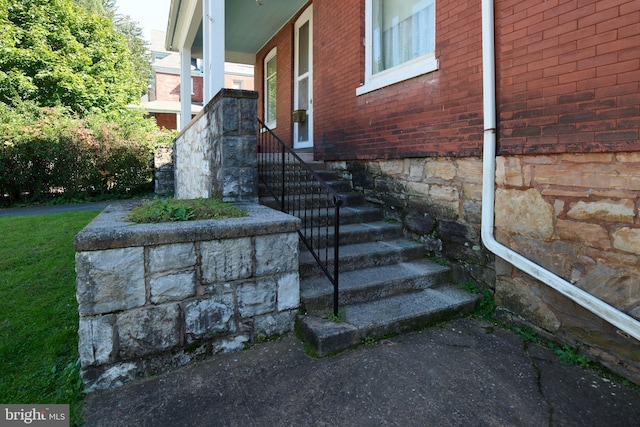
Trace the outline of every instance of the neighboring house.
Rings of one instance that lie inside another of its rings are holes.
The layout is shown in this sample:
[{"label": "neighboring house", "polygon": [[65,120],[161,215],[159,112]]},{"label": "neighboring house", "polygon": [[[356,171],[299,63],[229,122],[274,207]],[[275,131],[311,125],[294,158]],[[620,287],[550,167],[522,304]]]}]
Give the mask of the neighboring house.
[{"label": "neighboring house", "polygon": [[[576,345],[606,365],[640,384],[640,9],[638,0],[581,1],[549,0],[483,0],[365,0],[265,1],[173,0],[170,8],[168,47],[203,59],[212,71],[205,76],[205,103],[221,86],[221,62],[225,58],[254,65],[260,117],[295,149],[313,150],[314,156],[351,180],[354,188],[365,192],[370,200],[384,206],[388,217],[403,222],[407,235],[423,241],[427,251],[450,260],[459,281],[479,282],[493,291],[502,315],[536,324],[544,334]],[[294,110],[305,110],[306,120],[293,122]],[[226,34],[217,38],[195,37],[199,34]],[[201,16],[226,17],[206,21],[203,29]]]},{"label": "neighboring house", "polygon": [[[150,47],[152,59],[152,83],[148,90],[147,99],[142,102],[142,107],[155,117],[158,126],[170,129],[181,129],[187,123],[203,108],[203,74],[198,61],[194,59],[190,64],[190,77],[187,81],[191,106],[191,115],[187,121],[181,121],[181,63],[179,54],[169,52],[164,49],[164,43],[166,35],[164,31],[152,30]],[[225,71],[225,88],[253,90],[253,65],[226,63],[224,67]]]}]

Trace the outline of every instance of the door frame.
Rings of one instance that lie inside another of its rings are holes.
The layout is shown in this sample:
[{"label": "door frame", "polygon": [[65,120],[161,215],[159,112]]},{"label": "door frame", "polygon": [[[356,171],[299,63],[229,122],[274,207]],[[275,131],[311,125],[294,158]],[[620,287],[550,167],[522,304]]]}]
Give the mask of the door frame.
[{"label": "door frame", "polygon": [[[299,17],[296,21],[294,28],[294,72],[293,76],[294,96],[293,110],[306,109],[306,122],[308,125],[308,140],[304,141],[299,141],[298,130],[299,126],[297,122],[292,122],[293,132],[294,149],[309,148],[313,147],[313,5],[310,5]],[[302,78],[299,77],[299,30],[307,21],[309,24],[309,71],[304,74]],[[299,81],[308,77],[308,106],[299,106]]]}]

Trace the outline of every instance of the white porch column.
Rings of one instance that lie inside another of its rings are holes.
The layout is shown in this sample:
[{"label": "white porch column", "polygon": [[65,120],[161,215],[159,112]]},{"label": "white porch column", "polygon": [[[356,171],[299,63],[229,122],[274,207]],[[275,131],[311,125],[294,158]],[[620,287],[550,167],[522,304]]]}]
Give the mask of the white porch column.
[{"label": "white porch column", "polygon": [[205,106],[224,86],[225,37],[225,0],[203,0],[203,58],[204,66],[203,99]]},{"label": "white porch column", "polygon": [[182,130],[191,120],[191,94],[192,90],[191,71],[191,49],[184,46],[180,52],[181,56],[180,90],[181,110],[178,126],[178,130]]}]

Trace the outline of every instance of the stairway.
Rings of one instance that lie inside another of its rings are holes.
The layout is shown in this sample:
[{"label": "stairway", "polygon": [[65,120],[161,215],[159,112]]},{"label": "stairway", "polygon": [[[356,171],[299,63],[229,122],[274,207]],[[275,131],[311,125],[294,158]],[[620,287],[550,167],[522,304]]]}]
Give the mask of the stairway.
[{"label": "stairway", "polygon": [[[350,191],[349,183],[338,178],[335,172],[324,170],[322,164],[314,163],[313,167],[335,190],[345,196],[345,205],[341,208],[340,243],[340,277],[339,284],[340,314],[337,320],[332,311],[333,287],[304,245],[300,246],[301,301],[306,313],[298,316],[295,327],[313,347],[319,356],[329,355],[362,343],[410,330],[416,329],[472,312],[478,300],[478,296],[467,292],[451,282],[450,268],[432,262],[425,257],[425,250],[421,244],[404,238],[401,225],[384,221],[382,210],[366,202],[362,194]],[[261,203],[276,208],[274,201],[261,187]],[[332,245],[333,239],[331,235],[321,243]]]}]

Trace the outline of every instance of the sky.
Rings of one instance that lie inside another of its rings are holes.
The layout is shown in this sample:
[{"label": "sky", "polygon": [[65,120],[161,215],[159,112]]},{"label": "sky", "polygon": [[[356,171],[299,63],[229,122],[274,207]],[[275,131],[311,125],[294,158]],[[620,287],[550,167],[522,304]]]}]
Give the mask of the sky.
[{"label": "sky", "polygon": [[144,30],[145,37],[149,40],[151,29],[166,30],[171,0],[116,0],[116,5],[119,13],[123,15],[129,15],[133,20],[138,22],[139,26]]}]

